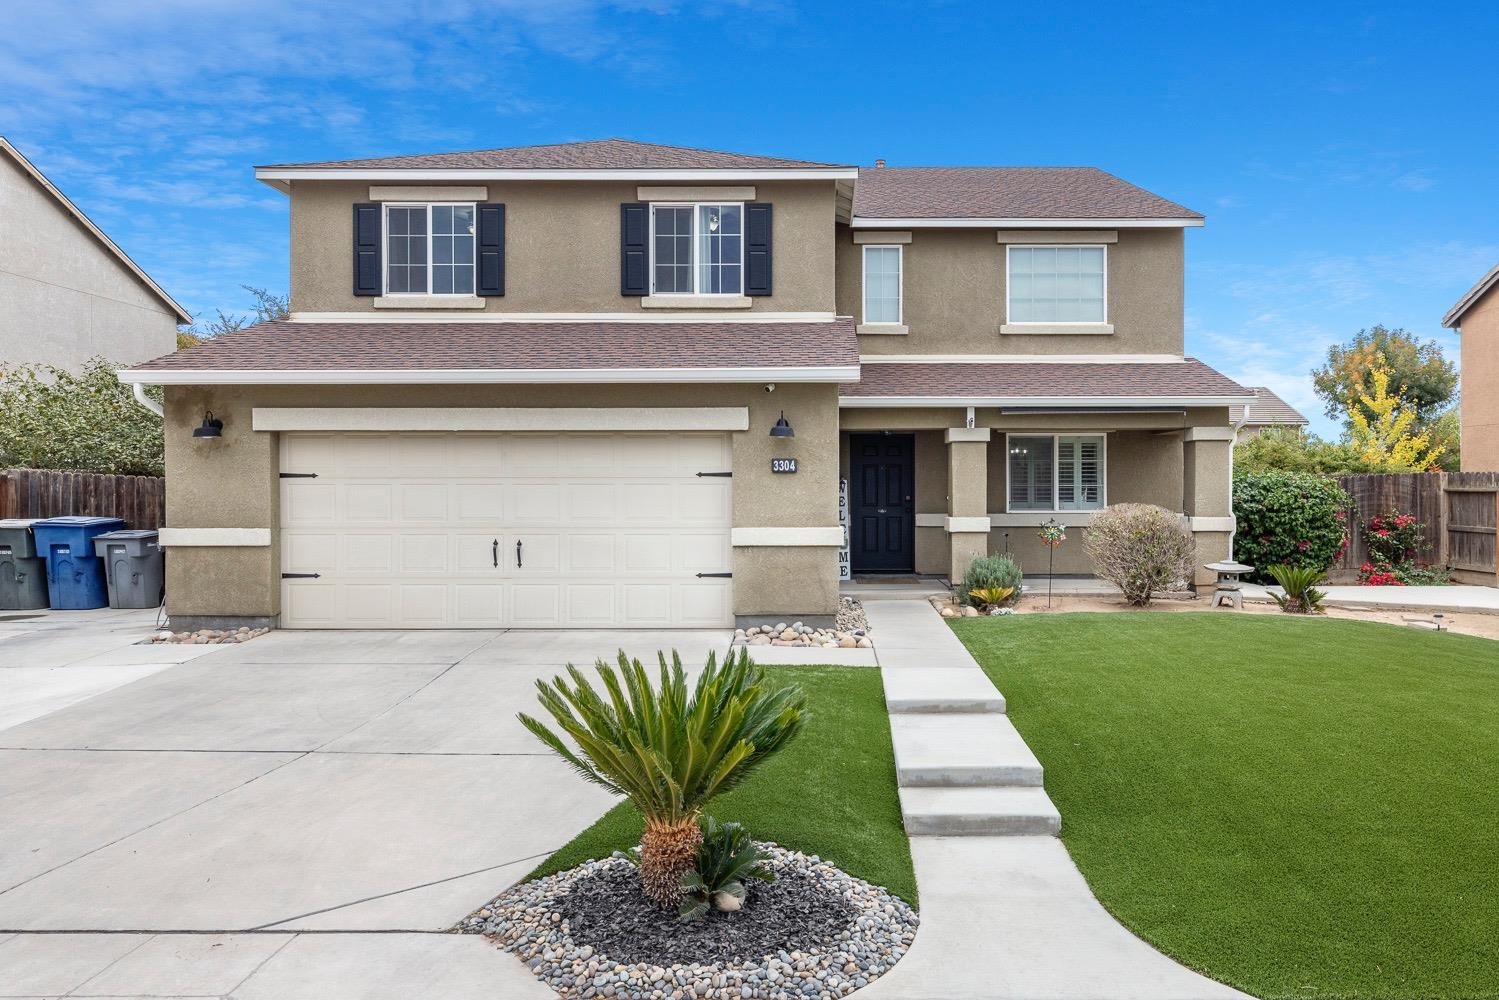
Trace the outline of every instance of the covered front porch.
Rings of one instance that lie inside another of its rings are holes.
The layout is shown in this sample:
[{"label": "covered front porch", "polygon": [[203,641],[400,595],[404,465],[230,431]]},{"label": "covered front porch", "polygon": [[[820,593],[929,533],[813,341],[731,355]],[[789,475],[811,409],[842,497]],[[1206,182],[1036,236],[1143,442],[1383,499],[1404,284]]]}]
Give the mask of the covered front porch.
[{"label": "covered front porch", "polygon": [[[846,486],[850,570],[855,579],[893,573],[960,580],[972,559],[990,553],[1011,553],[1030,577],[1048,574],[1048,554],[1036,532],[1049,519],[1068,526],[1068,543],[1056,551],[1051,574],[1089,578],[1094,570],[1081,544],[1094,513],[1106,505],[1129,502],[1154,504],[1185,515],[1197,539],[1199,565],[1228,556],[1233,525],[1230,492],[1232,430],[1226,406],[1128,408],[995,406],[858,406],[845,404],[840,419],[840,472]],[[1195,583],[1211,582],[1212,574],[1202,571]]]}]

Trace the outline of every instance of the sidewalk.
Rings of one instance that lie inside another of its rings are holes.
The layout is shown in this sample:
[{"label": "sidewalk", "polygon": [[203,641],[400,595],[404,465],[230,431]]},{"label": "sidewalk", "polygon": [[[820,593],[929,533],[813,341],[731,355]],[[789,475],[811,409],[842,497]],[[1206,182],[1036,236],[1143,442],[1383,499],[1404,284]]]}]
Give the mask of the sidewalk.
[{"label": "sidewalk", "polygon": [[[942,618],[925,600],[872,602],[865,605],[885,681],[902,801],[921,898],[921,926],[910,952],[891,972],[855,995],[874,1000],[1246,1000],[1246,995],[1195,973],[1151,948],[1118,923],[1097,901],[1054,832],[1055,811],[1041,786],[1040,766],[1003,714],[1004,700]],[[919,834],[927,828],[939,832],[977,830],[977,836]]]},{"label": "sidewalk", "polygon": [[[1499,588],[1468,585],[1434,586],[1361,586],[1334,585],[1317,587],[1327,596],[1324,602],[1328,606],[1359,609],[1392,610],[1455,613],[1499,614]],[[1247,584],[1242,589],[1247,600],[1271,601],[1270,591],[1278,588]]]}]

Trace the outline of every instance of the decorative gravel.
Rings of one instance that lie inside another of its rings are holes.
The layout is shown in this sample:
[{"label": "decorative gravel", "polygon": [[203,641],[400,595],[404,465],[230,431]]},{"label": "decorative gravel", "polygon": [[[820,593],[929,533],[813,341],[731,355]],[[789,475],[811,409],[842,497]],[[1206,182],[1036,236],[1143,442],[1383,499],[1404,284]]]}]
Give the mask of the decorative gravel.
[{"label": "decorative gravel", "polygon": [[527,964],[533,974],[565,998],[617,997],[632,1000],[790,1000],[828,1000],[846,995],[882,976],[906,953],[915,934],[919,918],[904,901],[817,858],[764,843],[777,881],[753,884],[740,912],[712,913],[700,921],[682,924],[673,910],[656,906],[642,896],[634,867],[620,859],[594,860],[556,875],[515,886],[461,922],[457,931],[489,935]]}]

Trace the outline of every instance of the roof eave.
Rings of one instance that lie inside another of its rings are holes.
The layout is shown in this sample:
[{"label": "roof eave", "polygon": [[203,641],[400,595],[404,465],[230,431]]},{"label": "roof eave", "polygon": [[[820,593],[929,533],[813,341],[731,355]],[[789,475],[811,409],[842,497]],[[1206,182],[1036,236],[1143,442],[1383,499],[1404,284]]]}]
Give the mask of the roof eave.
[{"label": "roof eave", "polygon": [[857,167],[808,168],[658,168],[654,169],[542,168],[519,169],[515,168],[306,168],[269,166],[255,168],[256,179],[286,193],[291,182],[305,180],[342,180],[386,182],[530,181],[676,181],[717,182],[794,180],[852,180],[857,178]]},{"label": "roof eave", "polygon": [[528,369],[457,368],[447,369],[154,369],[142,366],[118,372],[121,383],[155,385],[357,385],[380,384],[414,385],[429,384],[599,384],[638,383],[714,384],[775,382],[832,383],[856,382],[859,378],[858,364],[811,366],[760,366]]},{"label": "roof eave", "polygon": [[959,395],[949,396],[841,396],[839,402],[841,408],[946,407],[970,406],[989,407],[1012,406],[1031,406],[1144,407],[1148,406],[1207,407],[1246,405],[1254,399],[1252,395],[1197,396],[1193,395],[1148,395],[1126,396],[1096,395],[1016,396]]},{"label": "roof eave", "polygon": [[1491,270],[1460,299],[1443,317],[1442,324],[1443,328],[1456,329],[1460,326],[1462,317],[1499,281],[1499,263]]},{"label": "roof eave", "polygon": [[1188,228],[1205,226],[1205,218],[1197,216],[1162,218],[1036,218],[1014,217],[1009,218],[917,217],[875,217],[854,215],[850,227],[857,229],[915,229],[919,228],[1038,229],[1106,228],[1111,229],[1144,228]]}]

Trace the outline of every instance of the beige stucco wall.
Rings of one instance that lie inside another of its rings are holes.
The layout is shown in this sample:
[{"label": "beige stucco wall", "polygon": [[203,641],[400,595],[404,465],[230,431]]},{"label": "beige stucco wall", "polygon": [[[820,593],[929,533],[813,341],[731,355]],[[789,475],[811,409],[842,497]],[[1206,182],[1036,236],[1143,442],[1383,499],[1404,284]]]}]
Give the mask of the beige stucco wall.
[{"label": "beige stucco wall", "polygon": [[1499,288],[1491,288],[1462,318],[1460,333],[1461,381],[1461,471],[1499,471]]},{"label": "beige stucco wall", "polygon": [[175,350],[177,318],[164,303],[8,155],[0,154],[0,365],[43,363],[76,371],[91,357],[102,356],[117,363],[131,364],[161,356]]},{"label": "beige stucco wall", "polygon": [[[620,295],[620,203],[637,201],[637,184],[626,182],[521,182],[489,182],[489,200],[506,204],[506,296],[485,298],[484,309],[491,312],[635,312],[659,314],[660,309],[643,309],[639,298]],[[369,183],[337,181],[294,181],[291,196],[291,307],[294,312],[375,312],[371,298],[352,295],[352,204],[369,201]],[[757,183],[756,200],[773,204],[773,295],[752,298],[751,310],[783,312],[829,312],[833,311],[835,193],[833,181]],[[398,320],[400,312],[381,308],[380,314]],[[454,321],[461,321],[466,311],[452,311]]]},{"label": "beige stucco wall", "polygon": [[[998,332],[1006,319],[1005,245],[998,243],[995,230],[924,230],[914,230],[903,252],[903,317],[907,335],[862,335],[859,346],[862,354],[1183,354],[1183,315],[1184,235],[1181,229],[1119,230],[1117,243],[1108,245],[1106,320],[1115,327],[1111,335],[1011,335]],[[862,320],[862,247],[854,245],[850,228],[840,225],[837,230],[838,312]]]},{"label": "beige stucco wall", "polygon": [[[272,527],[270,547],[240,548],[173,548],[168,555],[168,612],[177,615],[273,616],[279,613],[278,518],[279,435],[250,430],[254,406],[526,407],[573,406],[748,406],[750,429],[732,434],[734,527],[829,527],[837,525],[838,432],[835,386],[784,384],[768,395],[759,384],[735,386],[318,386],[172,387],[167,390],[167,524],[172,527]],[[837,609],[836,547],[735,547],[735,614],[831,614]],[[226,424],[221,439],[195,439],[190,435],[208,408]],[[769,438],[768,432],[782,409],[796,430],[790,441]],[[794,475],[770,473],[771,457],[797,457],[800,471]]]}]

